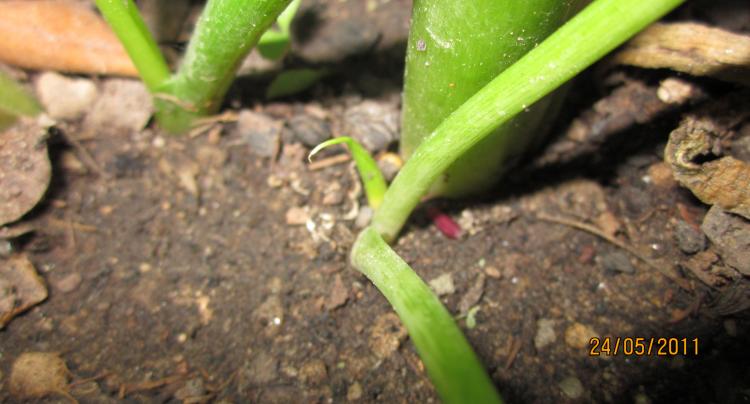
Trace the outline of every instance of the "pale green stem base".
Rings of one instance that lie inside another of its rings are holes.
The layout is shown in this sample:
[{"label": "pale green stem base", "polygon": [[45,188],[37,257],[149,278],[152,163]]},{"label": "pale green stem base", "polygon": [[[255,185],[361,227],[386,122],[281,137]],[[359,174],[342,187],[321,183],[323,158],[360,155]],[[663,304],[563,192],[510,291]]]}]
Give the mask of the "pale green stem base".
[{"label": "pale green stem base", "polygon": [[382,205],[373,218],[372,226],[389,242],[393,241],[412,211],[442,173],[457,159],[498,127],[576,75],[649,24],[679,5],[684,0],[599,0],[594,2],[482,89],[448,117],[417,149],[392,183],[385,195]]},{"label": "pale green stem base", "polygon": [[501,401],[492,383],[478,359],[450,314],[429,288],[419,277],[390,247],[378,234],[374,229],[369,227],[361,232],[352,249],[351,259],[354,266],[368,277],[384,295],[396,311],[406,327],[434,385],[445,403],[497,403]]}]

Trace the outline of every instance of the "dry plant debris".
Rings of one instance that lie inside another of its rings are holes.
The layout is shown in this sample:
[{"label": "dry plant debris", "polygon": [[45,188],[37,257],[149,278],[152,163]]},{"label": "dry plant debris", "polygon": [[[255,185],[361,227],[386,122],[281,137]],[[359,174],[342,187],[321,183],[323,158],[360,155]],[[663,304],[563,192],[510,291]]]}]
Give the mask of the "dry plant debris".
[{"label": "dry plant debris", "polygon": [[721,29],[694,23],[659,23],[653,25],[631,40],[622,51],[615,55],[613,62],[647,68],[667,68],[697,76],[709,76],[728,81],[750,85],[750,36],[737,34]]},{"label": "dry plant debris", "polygon": [[62,395],[74,402],[78,402],[68,393],[68,380],[70,373],[64,362],[58,354],[46,352],[27,352],[20,355],[13,364],[8,385],[12,395],[18,399],[37,399],[56,394]]},{"label": "dry plant debris", "polygon": [[4,260],[0,260],[0,330],[16,316],[43,301],[47,298],[47,290],[44,281],[37,273],[32,263],[24,255],[18,255]]},{"label": "dry plant debris", "polygon": [[45,140],[46,132],[34,123],[25,121],[0,133],[0,225],[16,221],[35,206],[43,196],[49,184],[51,173],[51,168]]},{"label": "dry plant debris", "polygon": [[0,61],[8,64],[31,69],[64,71],[80,73],[121,75],[136,77],[137,72],[130,59],[115,36],[103,20],[90,9],[79,4],[59,1],[2,1],[0,5],[0,13],[3,17],[0,21]]},{"label": "dry plant debris", "polygon": [[721,154],[721,140],[723,131],[720,126],[708,118],[687,117],[670,135],[668,144],[665,151],[665,160],[672,168],[675,177],[679,183],[691,190],[694,195],[706,204],[719,206],[723,209],[750,219],[750,165],[731,156],[727,156],[705,162],[700,162],[700,158]]}]

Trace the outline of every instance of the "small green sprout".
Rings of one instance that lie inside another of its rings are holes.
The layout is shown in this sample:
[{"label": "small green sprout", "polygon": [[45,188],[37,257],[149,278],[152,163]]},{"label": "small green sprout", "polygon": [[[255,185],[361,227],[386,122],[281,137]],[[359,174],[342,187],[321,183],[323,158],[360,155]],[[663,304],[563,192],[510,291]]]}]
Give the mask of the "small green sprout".
[{"label": "small green sprout", "polygon": [[371,208],[375,210],[380,206],[383,196],[387,189],[386,181],[377,164],[367,150],[354,139],[346,136],[331,139],[324,142],[315,147],[308,155],[308,162],[316,154],[323,149],[333,145],[342,144],[347,145],[356,165],[365,189],[366,197]]}]

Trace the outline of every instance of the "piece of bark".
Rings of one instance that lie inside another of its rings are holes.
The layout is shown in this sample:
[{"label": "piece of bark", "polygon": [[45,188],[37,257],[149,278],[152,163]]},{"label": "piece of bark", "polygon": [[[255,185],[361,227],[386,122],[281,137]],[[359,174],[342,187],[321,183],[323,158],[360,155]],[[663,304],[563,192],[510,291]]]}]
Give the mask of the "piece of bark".
[{"label": "piece of bark", "polygon": [[685,187],[689,188],[696,197],[706,204],[717,205],[723,209],[750,219],[750,165],[731,156],[727,156],[704,162],[700,159],[709,156],[717,156],[721,154],[721,139],[727,131],[708,117],[689,116],[671,133],[665,152],[665,161],[671,166],[676,180]]},{"label": "piece of bark", "polygon": [[727,81],[750,85],[750,36],[737,34],[721,29],[694,23],[657,23],[642,32],[633,39],[618,53],[613,58],[613,63],[649,68],[667,68],[697,76],[708,76]]},{"label": "piece of bark", "polygon": [[45,0],[41,1],[0,1],[0,61],[12,65],[24,68],[42,70],[52,70],[81,73],[132,76],[137,76],[137,71],[119,41],[104,20],[88,8],[74,3]]}]

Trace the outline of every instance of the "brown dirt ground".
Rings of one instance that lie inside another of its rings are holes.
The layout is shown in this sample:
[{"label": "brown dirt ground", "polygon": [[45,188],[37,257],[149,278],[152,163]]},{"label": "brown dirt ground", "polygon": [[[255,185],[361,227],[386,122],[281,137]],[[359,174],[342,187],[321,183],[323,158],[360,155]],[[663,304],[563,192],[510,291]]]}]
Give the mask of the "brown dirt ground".
[{"label": "brown dirt ground", "polygon": [[[220,136],[170,137],[153,129],[105,134],[106,128],[80,141],[102,171],[78,164],[86,158],[59,135],[52,138],[53,183],[44,202],[27,218],[38,230],[14,245],[28,256],[50,285],[50,299],[13,321],[0,334],[0,379],[6,384],[14,358],[27,351],[59,352],[73,375],[70,393],[82,402],[433,402],[438,400],[417,355],[381,294],[347,263],[347,253],[358,230],[346,215],[364,202],[349,162],[311,172],[304,161],[307,148],[286,141],[277,159],[257,158],[229,123]],[[682,114],[701,105],[686,105],[643,120],[637,116],[581,156],[535,160],[512,175],[496,193],[476,200],[436,203],[462,224],[467,234],[457,241],[444,238],[430,223],[422,209],[417,211],[394,248],[427,281],[449,273],[456,288],[441,299],[457,317],[462,299],[479,306],[475,326],[469,330],[463,317],[458,320],[507,402],[746,402],[750,397],[748,312],[716,305],[746,278],[712,290],[682,269],[692,257],[679,249],[675,236],[678,220],[699,224],[708,208],[663,174],[662,149]],[[323,83],[310,94],[270,104],[237,89],[228,105],[245,105],[283,122],[311,103],[322,107],[335,122],[344,106],[365,97],[392,104],[401,83],[391,60],[377,54],[350,60],[351,72]],[[616,84],[607,84],[595,68],[580,81],[553,132],[564,135],[573,121],[600,100],[606,100],[614,89],[638,83],[653,91],[672,73],[618,70]],[[588,331],[604,337],[670,337],[699,339],[699,353],[671,357],[589,356]],[[677,269],[693,288],[686,292],[633,255],[596,236],[572,227],[538,219],[539,211],[613,229],[619,238],[664,268]],[[701,104],[716,102],[737,89],[731,85],[683,77],[709,94]],[[297,206],[307,210],[312,226],[287,224],[287,212]],[[70,137],[82,133],[80,121],[59,126]],[[554,330],[546,344],[537,342],[541,323]],[[587,120],[588,128],[606,126],[606,116]],[[6,386],[0,390],[0,401],[13,402]],[[644,101],[630,98],[637,112]],[[394,350],[381,346],[397,341]],[[42,402],[61,402],[54,396]]]}]

